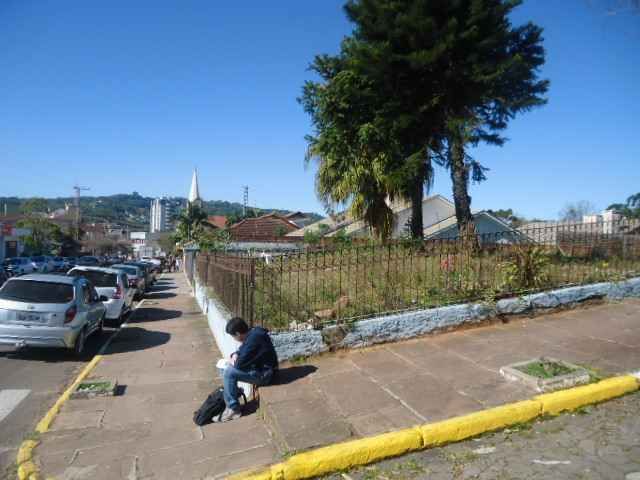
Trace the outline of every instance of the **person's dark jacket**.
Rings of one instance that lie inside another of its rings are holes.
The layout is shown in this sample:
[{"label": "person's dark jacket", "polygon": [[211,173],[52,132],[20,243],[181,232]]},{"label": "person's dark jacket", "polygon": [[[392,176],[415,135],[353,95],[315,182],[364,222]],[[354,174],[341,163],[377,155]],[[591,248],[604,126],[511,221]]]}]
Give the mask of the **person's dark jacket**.
[{"label": "person's dark jacket", "polygon": [[254,327],[249,331],[247,336],[238,351],[238,355],[235,363],[235,367],[246,372],[253,370],[264,370],[268,368],[273,370],[277,370],[278,364],[278,358],[267,330],[261,327]]}]

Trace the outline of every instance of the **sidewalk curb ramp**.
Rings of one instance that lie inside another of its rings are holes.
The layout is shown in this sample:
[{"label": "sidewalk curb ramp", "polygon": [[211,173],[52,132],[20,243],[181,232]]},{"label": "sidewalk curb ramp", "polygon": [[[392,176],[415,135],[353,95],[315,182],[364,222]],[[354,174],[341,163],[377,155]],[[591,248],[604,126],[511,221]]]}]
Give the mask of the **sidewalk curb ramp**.
[{"label": "sidewalk curb ramp", "polygon": [[306,479],[371,463],[411,452],[456,442],[513,425],[527,422],[546,415],[557,415],[565,411],[571,411],[586,405],[597,403],[636,391],[640,388],[640,380],[633,375],[624,375],[607,379],[596,383],[536,396],[529,400],[517,402],[437,422],[379,435],[336,444],[293,455],[283,462],[260,469],[254,469],[230,476],[229,480],[291,480]]}]

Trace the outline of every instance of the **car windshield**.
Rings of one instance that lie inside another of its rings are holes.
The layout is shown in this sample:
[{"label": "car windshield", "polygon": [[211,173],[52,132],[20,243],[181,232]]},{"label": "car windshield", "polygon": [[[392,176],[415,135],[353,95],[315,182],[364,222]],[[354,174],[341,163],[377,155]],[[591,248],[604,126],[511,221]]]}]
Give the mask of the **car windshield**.
[{"label": "car windshield", "polygon": [[33,256],[35,257],[31,257],[33,261],[38,262],[42,262],[44,261],[44,257],[42,256]]},{"label": "car windshield", "polygon": [[33,303],[51,303],[62,304],[71,302],[74,297],[74,290],[73,285],[49,282],[45,282],[28,280],[10,280],[0,290],[0,299]]},{"label": "car windshield", "polygon": [[137,269],[134,267],[116,266],[112,267],[123,271],[128,275],[137,276]]},{"label": "car windshield", "polygon": [[94,287],[115,287],[117,284],[117,275],[113,273],[101,272],[102,271],[80,270],[74,270],[68,273],[69,276],[84,277],[92,283]]}]

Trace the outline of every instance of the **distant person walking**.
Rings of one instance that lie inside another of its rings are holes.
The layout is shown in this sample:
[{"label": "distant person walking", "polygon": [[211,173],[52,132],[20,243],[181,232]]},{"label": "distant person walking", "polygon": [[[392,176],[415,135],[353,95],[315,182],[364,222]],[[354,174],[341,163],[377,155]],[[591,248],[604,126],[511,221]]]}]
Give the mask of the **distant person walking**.
[{"label": "distant person walking", "polygon": [[176,272],[178,272],[180,271],[181,263],[179,258],[177,257],[176,256],[175,262],[175,266]]}]

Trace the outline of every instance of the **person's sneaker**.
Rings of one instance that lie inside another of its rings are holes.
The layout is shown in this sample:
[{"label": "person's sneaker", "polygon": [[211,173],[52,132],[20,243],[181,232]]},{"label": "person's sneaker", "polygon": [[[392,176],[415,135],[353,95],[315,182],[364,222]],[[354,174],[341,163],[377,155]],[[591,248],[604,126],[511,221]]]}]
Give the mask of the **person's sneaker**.
[{"label": "person's sneaker", "polygon": [[241,411],[236,411],[229,408],[226,408],[223,412],[219,417],[214,417],[213,420],[214,423],[222,423],[234,420],[241,417],[242,415]]}]

